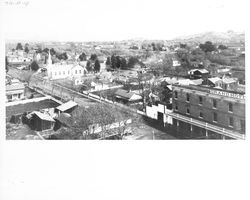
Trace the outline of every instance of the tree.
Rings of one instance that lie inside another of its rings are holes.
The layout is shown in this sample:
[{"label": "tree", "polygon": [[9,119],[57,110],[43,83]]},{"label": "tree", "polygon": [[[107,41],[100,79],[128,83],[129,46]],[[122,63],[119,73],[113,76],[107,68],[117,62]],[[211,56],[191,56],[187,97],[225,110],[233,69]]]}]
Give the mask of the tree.
[{"label": "tree", "polygon": [[108,56],[105,64],[110,66],[111,64],[111,58],[109,57]]},{"label": "tree", "polygon": [[214,46],[213,43],[209,41],[205,42],[204,44],[200,44],[199,47],[205,52],[211,52],[216,50],[215,44]]},{"label": "tree", "polygon": [[20,43],[18,43],[16,47],[16,50],[23,50],[22,44]]},{"label": "tree", "polygon": [[86,61],[87,60],[86,55],[84,52],[79,56],[80,61]]},{"label": "tree", "polygon": [[219,44],[218,49],[223,50],[227,49],[228,47],[224,45],[220,45]]},{"label": "tree", "polygon": [[31,71],[27,71],[23,73],[22,76],[23,80],[29,84],[27,85],[29,85],[31,78],[33,74]]},{"label": "tree", "polygon": [[116,56],[116,68],[119,68],[117,69],[121,68],[121,63],[120,56]]},{"label": "tree", "polygon": [[95,62],[94,66],[94,70],[95,72],[99,72],[100,70],[100,63],[98,59],[96,59]]},{"label": "tree", "polygon": [[50,48],[50,52],[51,56],[56,55],[56,52],[53,47],[51,50]]},{"label": "tree", "polygon": [[139,60],[135,57],[130,57],[128,60],[128,65],[127,63],[128,68],[132,68],[136,65],[135,64],[139,63]]},{"label": "tree", "polygon": [[36,61],[33,61],[30,65],[30,69],[33,71],[37,71],[39,68],[39,66]]},{"label": "tree", "polygon": [[28,55],[29,52],[29,44],[27,43],[25,43],[24,50]]},{"label": "tree", "polygon": [[125,116],[115,108],[114,107],[102,104],[97,104],[86,107],[78,107],[78,109],[74,110],[72,114],[72,127],[70,127],[73,133],[80,133],[82,134],[84,130],[89,130],[90,126],[94,125],[102,127],[102,133],[98,133],[98,137],[94,134],[88,135],[93,137],[94,136],[97,138],[103,136],[105,136],[109,134],[110,130],[107,129],[107,125],[109,125],[115,122],[119,122],[125,119]]},{"label": "tree", "polygon": [[42,50],[40,46],[36,51],[36,53],[42,53]]},{"label": "tree", "polygon": [[28,54],[29,52],[29,48],[26,46],[24,51]]},{"label": "tree", "polygon": [[67,60],[68,58],[67,54],[65,51],[64,53],[58,54],[55,56],[60,60]]},{"label": "tree", "polygon": [[116,58],[116,56],[113,54],[111,57],[111,68],[115,69],[116,67],[116,61],[117,63]]},{"label": "tree", "polygon": [[91,54],[90,58],[93,62],[94,61],[97,59],[97,55],[95,54]]},{"label": "tree", "polygon": [[121,58],[121,69],[127,69],[127,62],[125,58]]}]

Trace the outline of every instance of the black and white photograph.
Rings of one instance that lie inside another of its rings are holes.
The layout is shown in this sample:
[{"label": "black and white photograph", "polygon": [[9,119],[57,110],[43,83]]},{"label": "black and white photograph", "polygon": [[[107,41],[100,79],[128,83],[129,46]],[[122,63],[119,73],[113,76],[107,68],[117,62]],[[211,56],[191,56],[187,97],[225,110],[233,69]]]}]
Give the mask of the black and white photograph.
[{"label": "black and white photograph", "polygon": [[194,200],[229,199],[247,200],[245,180],[250,179],[246,171],[250,167],[247,161],[247,70],[248,56],[246,52],[248,44],[248,5],[247,0],[87,0],[3,0],[0,2],[1,76],[1,111],[0,178],[0,199],[7,200],[51,199],[55,200],[78,199],[157,199],[190,199]]},{"label": "black and white photograph", "polygon": [[[17,12],[21,12],[18,21],[15,13],[7,19],[5,41],[5,58],[6,134],[6,140],[13,140],[146,140],[193,139],[245,139],[245,33],[236,16],[227,16],[227,22],[211,11],[224,12],[224,7],[207,2],[208,10],[198,4],[194,11],[189,9],[189,16],[185,17],[178,11],[159,8],[156,3],[150,10],[146,4],[141,4],[141,8],[128,2],[121,6],[107,9],[99,8],[88,1],[85,3],[94,9],[90,11],[71,4],[67,10],[67,2],[62,2],[59,7],[68,11],[64,15],[60,15],[60,11],[53,16],[47,15],[44,11],[53,8],[51,3],[20,1],[5,1],[5,9],[12,12],[18,7]],[[41,20],[38,16],[31,25],[27,20],[31,14],[42,15]],[[193,17],[199,17],[202,11],[204,22],[198,25]],[[119,16],[119,22],[113,20],[113,16]],[[40,6],[43,13],[39,13]],[[182,15],[177,19],[175,15]],[[153,9],[158,10],[156,15]],[[190,18],[190,23],[185,23]]]}]

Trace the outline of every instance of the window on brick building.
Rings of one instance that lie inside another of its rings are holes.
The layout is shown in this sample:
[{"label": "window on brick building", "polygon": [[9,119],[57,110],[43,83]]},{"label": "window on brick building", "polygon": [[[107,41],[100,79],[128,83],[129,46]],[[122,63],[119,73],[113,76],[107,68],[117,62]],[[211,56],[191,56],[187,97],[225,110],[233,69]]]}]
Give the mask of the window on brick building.
[{"label": "window on brick building", "polygon": [[233,127],[234,123],[234,121],[233,117],[229,117],[229,126]]},{"label": "window on brick building", "polygon": [[178,105],[176,105],[175,108],[176,111],[178,111]]},{"label": "window on brick building", "polygon": [[241,131],[245,132],[245,120],[240,120],[240,127]]},{"label": "window on brick building", "polygon": [[174,96],[177,100],[178,96],[178,92],[176,90],[174,93]]},{"label": "window on brick building", "polygon": [[234,104],[230,103],[228,105],[229,112],[233,112],[233,105]]},{"label": "window on brick building", "polygon": [[187,115],[188,114],[190,114],[190,109],[188,107],[186,110]]},{"label": "window on brick building", "polygon": [[202,104],[203,100],[203,99],[200,95],[199,97],[199,104]]},{"label": "window on brick building", "polygon": [[186,96],[186,101],[189,102],[190,100],[190,94],[187,93]]},{"label": "window on brick building", "polygon": [[217,113],[213,113],[213,121],[216,122],[217,122],[218,118],[217,120]]},{"label": "window on brick building", "polygon": [[213,101],[213,108],[217,108],[217,102],[214,98]]},{"label": "window on brick building", "polygon": [[201,118],[203,118],[203,112],[200,111],[199,116]]}]

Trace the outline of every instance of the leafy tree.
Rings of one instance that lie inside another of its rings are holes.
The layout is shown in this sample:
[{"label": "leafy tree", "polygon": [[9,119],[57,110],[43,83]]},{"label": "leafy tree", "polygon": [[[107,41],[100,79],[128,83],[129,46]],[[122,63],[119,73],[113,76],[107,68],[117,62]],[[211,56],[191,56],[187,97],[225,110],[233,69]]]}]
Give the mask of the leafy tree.
[{"label": "leafy tree", "polygon": [[42,53],[42,49],[39,47],[36,51],[36,53]]},{"label": "leafy tree", "polygon": [[106,129],[106,125],[109,125],[115,122],[119,122],[125,119],[125,117],[123,114],[113,107],[102,104],[95,104],[95,105],[87,107],[88,108],[80,107],[72,112],[72,121],[74,122],[71,128],[72,132],[76,133],[80,132],[82,135],[83,131],[84,131],[89,129],[90,125],[97,125],[101,126],[103,130],[101,134],[100,132],[97,137],[99,137],[107,135],[107,134],[111,131]]},{"label": "leafy tree", "polygon": [[90,58],[93,62],[94,61],[97,59],[97,55],[95,54],[91,54]]},{"label": "leafy tree", "polygon": [[117,69],[121,68],[121,61],[120,56],[116,56],[116,68],[119,68]]},{"label": "leafy tree", "polygon": [[53,47],[51,50],[50,48],[50,52],[51,56],[56,55],[56,52]]},{"label": "leafy tree", "polygon": [[30,69],[33,71],[37,71],[39,68],[39,66],[36,61],[33,61],[30,65]]},{"label": "leafy tree", "polygon": [[224,56],[220,54],[208,54],[207,57],[211,62],[216,63],[222,65],[230,65],[231,63],[231,61],[229,57],[228,56]]},{"label": "leafy tree", "polygon": [[27,71],[22,74],[22,79],[26,82],[28,83],[28,86],[31,80],[31,78],[33,74],[33,72],[29,71]]},{"label": "leafy tree", "polygon": [[42,52],[44,52],[49,53],[49,49],[47,48],[43,49]]},{"label": "leafy tree", "polygon": [[100,63],[98,59],[96,59],[95,62],[94,66],[94,70],[95,72],[99,72],[100,70]]},{"label": "leafy tree", "polygon": [[218,48],[218,49],[223,50],[227,49],[227,46],[223,45],[219,45]]},{"label": "leafy tree", "polygon": [[29,45],[30,44],[26,43],[24,49],[24,50],[28,55],[29,51]]},{"label": "leafy tree", "polygon": [[134,57],[130,57],[128,60],[128,65],[127,63],[128,68],[133,68],[138,62],[139,64],[139,62],[138,58]]},{"label": "leafy tree", "polygon": [[16,47],[16,50],[23,50],[22,44],[20,43],[18,43]]},{"label": "leafy tree", "polygon": [[67,53],[65,52],[56,56],[59,60],[67,60],[68,58]]},{"label": "leafy tree", "polygon": [[184,50],[187,46],[187,44],[184,44],[180,43],[180,48],[184,48]]},{"label": "leafy tree", "polygon": [[121,58],[121,69],[127,69],[127,62],[125,58]]},{"label": "leafy tree", "polygon": [[29,52],[29,48],[26,46],[24,51],[28,54]]},{"label": "leafy tree", "polygon": [[171,90],[169,90],[167,86],[170,85],[164,81],[159,85],[153,85],[151,88],[152,92],[157,94],[158,98],[159,96],[160,101],[166,103],[170,103],[170,99],[172,98],[172,94]]},{"label": "leafy tree", "polygon": [[216,50],[215,44],[214,46],[213,43],[209,41],[205,42],[204,44],[200,44],[199,47],[205,52],[211,52]]},{"label": "leafy tree", "polygon": [[107,56],[106,65],[111,65],[111,59],[112,58],[108,57]]},{"label": "leafy tree", "polygon": [[79,56],[80,61],[86,61],[87,60],[86,55],[84,52]]},{"label": "leafy tree", "polygon": [[117,56],[113,55],[111,57],[111,68],[115,69],[117,65],[116,66],[117,59],[116,61],[116,57]]}]

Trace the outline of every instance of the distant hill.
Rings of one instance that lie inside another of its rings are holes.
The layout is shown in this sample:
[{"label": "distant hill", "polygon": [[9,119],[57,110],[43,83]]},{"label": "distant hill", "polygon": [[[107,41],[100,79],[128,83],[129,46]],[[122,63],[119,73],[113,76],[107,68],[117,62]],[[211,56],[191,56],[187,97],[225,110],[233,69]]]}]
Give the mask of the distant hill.
[{"label": "distant hill", "polygon": [[197,34],[186,36],[176,38],[172,41],[186,43],[203,43],[207,41],[210,41],[214,43],[244,43],[245,41],[245,33],[240,33],[232,31],[228,31],[226,32],[208,32]]}]

